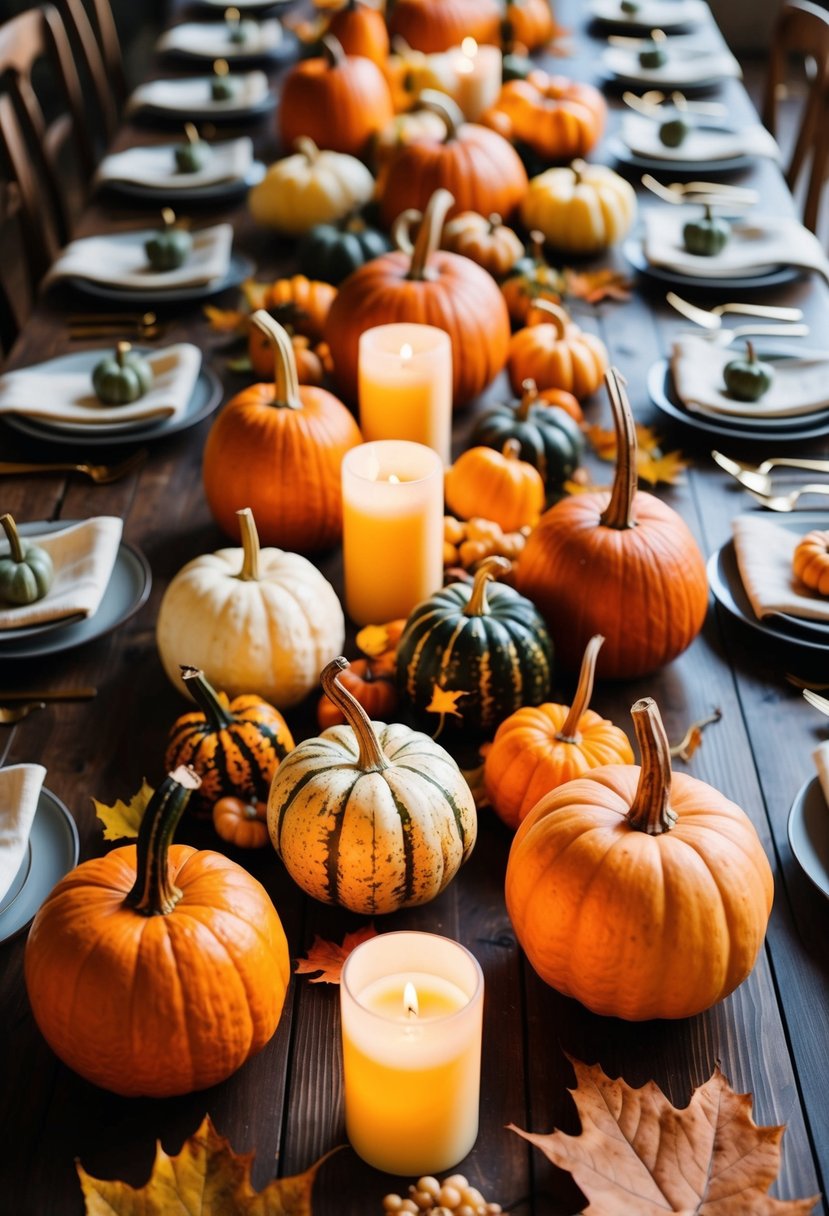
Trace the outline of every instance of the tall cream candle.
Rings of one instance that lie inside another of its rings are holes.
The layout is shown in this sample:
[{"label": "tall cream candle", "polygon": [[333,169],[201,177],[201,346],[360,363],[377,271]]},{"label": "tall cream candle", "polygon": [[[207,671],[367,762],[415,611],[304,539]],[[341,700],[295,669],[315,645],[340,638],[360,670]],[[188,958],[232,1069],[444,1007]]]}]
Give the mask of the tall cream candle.
[{"label": "tall cream candle", "polygon": [[403,439],[425,444],[437,451],[445,465],[450,462],[453,375],[451,342],[447,333],[438,327],[408,323],[395,323],[368,329],[359,339],[359,405],[361,430],[366,440]]},{"label": "tall cream candle", "polygon": [[459,48],[450,52],[452,66],[458,75],[455,99],[467,120],[476,122],[486,110],[495,103],[499,95],[502,82],[502,54],[498,47],[487,45],[480,45],[472,38],[465,38]]}]

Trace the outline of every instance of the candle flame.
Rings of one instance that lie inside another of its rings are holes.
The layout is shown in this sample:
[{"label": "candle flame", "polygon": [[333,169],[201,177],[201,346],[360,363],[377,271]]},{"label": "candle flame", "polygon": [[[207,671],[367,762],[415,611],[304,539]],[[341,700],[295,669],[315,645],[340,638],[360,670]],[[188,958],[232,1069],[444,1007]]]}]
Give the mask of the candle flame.
[{"label": "candle flame", "polygon": [[474,59],[478,52],[478,45],[475,39],[471,37],[467,37],[462,40],[461,47],[463,54],[469,58]]},{"label": "candle flame", "polygon": [[[390,484],[402,484],[400,479],[396,474],[391,474],[388,479]],[[416,1001],[416,995],[415,997],[415,1003]],[[414,989],[411,990],[414,992]]]},{"label": "candle flame", "polygon": [[409,343],[405,343],[401,346],[400,353],[400,357],[402,361],[409,361],[413,356],[413,348]]},{"label": "candle flame", "polygon": [[409,1017],[418,1017],[419,1013],[419,1008],[417,992],[414,986],[411,982],[407,982],[404,988],[403,999],[404,1007],[406,1012]]}]

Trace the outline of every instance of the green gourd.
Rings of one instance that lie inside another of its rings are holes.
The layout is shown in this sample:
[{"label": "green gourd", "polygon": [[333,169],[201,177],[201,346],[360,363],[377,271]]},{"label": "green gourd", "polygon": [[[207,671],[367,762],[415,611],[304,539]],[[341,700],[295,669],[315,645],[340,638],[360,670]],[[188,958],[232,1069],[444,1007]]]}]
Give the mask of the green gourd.
[{"label": "green gourd", "polygon": [[745,356],[733,360],[724,367],[724,383],[730,395],[740,401],[755,402],[761,399],[768,391],[773,383],[774,372],[772,367],[758,359],[753,344],[747,340]]},{"label": "green gourd", "polygon": [[99,362],[92,371],[92,382],[95,393],[105,405],[125,405],[137,400],[152,388],[154,376],[150,365],[142,355],[132,349],[130,343],[123,341],[117,343],[114,355],[108,356]]},{"label": "green gourd", "polygon": [[211,98],[215,101],[224,101],[233,99],[237,92],[237,83],[229,74],[229,66],[226,60],[216,60],[213,66],[214,73],[211,83]]},{"label": "green gourd", "polygon": [[0,556],[0,602],[16,605],[27,605],[42,599],[51,587],[54,577],[53,562],[48,552],[34,544],[24,544],[20,537],[13,516],[5,513],[0,519],[0,524],[7,537],[10,549],[10,555]]},{"label": "green gourd", "polygon": [[256,27],[254,22],[241,20],[241,15],[238,8],[232,7],[225,10],[226,29],[228,41],[236,45],[241,45],[249,42]]},{"label": "green gourd", "polygon": [[698,256],[714,256],[721,252],[728,242],[731,231],[730,224],[723,218],[714,216],[710,205],[705,205],[704,217],[690,221],[684,225],[683,232],[684,245],[687,251]]},{"label": "green gourd", "polygon": [[652,41],[646,44],[639,52],[638,58],[640,66],[646,69],[656,69],[662,67],[668,62],[668,54],[662,43],[661,39],[658,40],[654,37]]},{"label": "green gourd", "polygon": [[559,490],[579,465],[584,449],[584,439],[578,424],[561,408],[540,401],[535,381],[528,380],[522,385],[523,393],[520,399],[495,405],[482,414],[474,426],[470,439],[470,445],[485,445],[501,451],[506,440],[512,438],[520,443],[519,458],[533,465],[542,476],[548,496]]},{"label": "green gourd", "polygon": [[175,226],[176,218],[171,208],[163,208],[162,213],[164,227],[158,231],[145,242],[145,251],[152,270],[163,272],[172,270],[182,266],[192,252],[192,236],[184,229]]},{"label": "green gourd", "polygon": [[209,144],[199,138],[197,130],[193,124],[188,122],[185,127],[186,142],[173,149],[177,171],[183,173],[194,173],[199,171],[207,165],[213,154],[212,150]]},{"label": "green gourd", "polygon": [[387,252],[391,247],[391,243],[384,233],[368,226],[360,216],[353,216],[337,224],[319,224],[310,229],[300,242],[298,249],[299,270],[310,279],[337,285],[353,272],[369,261]]},{"label": "green gourd", "polygon": [[638,0],[621,0],[620,8],[623,13],[630,15],[636,14],[640,9],[641,6]]},{"label": "green gourd", "polygon": [[692,128],[690,124],[682,115],[662,122],[659,128],[659,139],[664,146],[672,148],[678,147],[683,143],[690,133]]}]

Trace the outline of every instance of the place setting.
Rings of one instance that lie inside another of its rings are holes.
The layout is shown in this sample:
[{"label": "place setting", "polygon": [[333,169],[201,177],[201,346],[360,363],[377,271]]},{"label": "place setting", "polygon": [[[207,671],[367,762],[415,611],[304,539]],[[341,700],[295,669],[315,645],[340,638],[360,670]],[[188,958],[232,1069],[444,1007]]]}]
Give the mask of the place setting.
[{"label": "place setting", "polygon": [[646,34],[656,27],[668,32],[683,32],[707,23],[711,21],[711,11],[705,0],[590,0],[588,12],[594,25],[599,29],[624,30],[636,35]]},{"label": "place setting", "polygon": [[712,50],[709,40],[700,38],[693,34],[668,36],[663,28],[653,28],[648,37],[637,38],[611,34],[600,58],[607,84],[619,88],[656,88],[666,91],[682,90],[694,92],[709,92],[728,79],[739,79],[742,73],[738,61],[723,43],[722,49]]},{"label": "place setting", "polygon": [[297,57],[299,51],[299,42],[294,33],[286,29],[276,17],[264,18],[249,12],[243,15],[239,6],[225,7],[222,21],[187,21],[168,27],[161,35],[156,44],[156,52],[164,58],[187,63],[199,63],[223,59],[236,67],[264,63],[272,65]]},{"label": "place setting", "polygon": [[[796,862],[821,894],[829,899],[829,740],[824,739],[813,749],[812,758],[817,774],[804,783],[794,798],[787,818],[787,836]],[[829,715],[829,698],[806,687],[802,695],[810,705],[824,715]]]},{"label": "place setting", "polygon": [[260,70],[232,72],[226,58],[214,61],[212,74],[186,77],[153,79],[138,86],[127,101],[126,113],[134,119],[180,125],[187,121],[196,123],[207,121],[220,125],[259,120],[274,110],[276,99],[265,73]]}]

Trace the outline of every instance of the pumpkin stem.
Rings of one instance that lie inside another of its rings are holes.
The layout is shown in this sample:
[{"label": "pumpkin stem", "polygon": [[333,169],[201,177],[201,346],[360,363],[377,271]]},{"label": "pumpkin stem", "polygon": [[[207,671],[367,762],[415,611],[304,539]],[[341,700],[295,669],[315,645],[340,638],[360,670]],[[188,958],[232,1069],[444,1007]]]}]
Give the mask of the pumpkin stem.
[{"label": "pumpkin stem", "polygon": [[309,137],[305,136],[299,136],[294,140],[293,145],[294,149],[300,154],[304,156],[310,164],[314,164],[317,160],[319,156],[319,149],[315,142]]},{"label": "pumpkin stem", "polygon": [[145,916],[168,915],[183,896],[171,880],[168,865],[168,852],[177,825],[193,791],[199,788],[202,780],[190,766],[180,766],[169,774],[154,793],[147,806],[140,826],[137,843],[136,881],[124,901]]},{"label": "pumpkin stem", "polygon": [[623,530],[634,527],[633,508],[638,483],[637,462],[637,442],[635,425],[629,400],[624,387],[625,381],[618,369],[610,368],[605,373],[604,379],[610,399],[616,436],[617,460],[610,501],[599,519],[603,526]]},{"label": "pumpkin stem", "polygon": [[357,767],[365,772],[382,771],[391,766],[381,749],[371,721],[363,708],[357,700],[339,681],[338,674],[349,667],[349,662],[345,657],[339,656],[327,664],[320,676],[323,691],[340,711],[348,724],[354,732],[359,748]]},{"label": "pumpkin stem", "polygon": [[191,122],[186,122],[184,125],[185,134],[188,144],[197,144],[199,141],[199,135],[196,126]]},{"label": "pumpkin stem", "polygon": [[216,732],[231,727],[236,720],[223,703],[200,669],[186,665],[180,665],[181,678],[203,712],[212,732]]},{"label": "pumpkin stem", "polygon": [[115,354],[118,365],[122,369],[125,365],[125,360],[131,349],[131,344],[127,341],[122,340],[117,342]]},{"label": "pumpkin stem", "polygon": [[570,166],[574,176],[574,184],[577,185],[581,183],[584,170],[587,166],[585,161],[582,159],[575,159]]},{"label": "pumpkin stem", "polygon": [[483,560],[480,564],[475,574],[474,581],[469,600],[464,610],[464,614],[468,616],[486,616],[490,611],[486,594],[486,587],[489,582],[496,579],[510,569],[510,562],[503,557],[492,555]]},{"label": "pumpkin stem", "polygon": [[251,508],[244,508],[235,512],[239,521],[243,553],[241,572],[236,577],[243,581],[259,581],[259,567],[260,545],[254,517]]},{"label": "pumpkin stem", "polygon": [[605,639],[602,635],[596,634],[588,642],[584,652],[577,686],[570,709],[561,729],[556,735],[557,740],[568,743],[576,743],[580,740],[579,724],[589,705],[593,690],[597,657]]},{"label": "pumpkin stem", "polygon": [[646,697],[636,702],[631,709],[641,762],[638,786],[626,820],[631,828],[652,835],[658,835],[671,830],[678,817],[670,805],[670,798],[672,777],[670,747],[660,713],[654,699]]},{"label": "pumpkin stem", "polygon": [[536,266],[547,267],[547,260],[544,253],[544,247],[545,239],[544,234],[538,229],[530,231],[530,252],[533,260]]},{"label": "pumpkin stem", "polygon": [[0,517],[0,525],[5,533],[10,547],[12,561],[16,564],[24,562],[25,554],[15,520],[11,514],[7,513]]},{"label": "pumpkin stem", "polygon": [[751,340],[747,339],[746,342],[746,353],[748,364],[755,364],[758,362],[755,348]]},{"label": "pumpkin stem", "polygon": [[538,399],[538,391],[536,383],[533,379],[525,379],[522,384],[522,396],[515,412],[516,421],[524,422],[528,419],[530,408]]},{"label": "pumpkin stem", "polygon": [[[443,188],[438,188],[432,195],[423,214],[413,210],[406,210],[396,219],[392,234],[399,248],[406,252],[411,252],[411,263],[407,278],[412,281],[422,281],[434,277],[434,272],[430,270],[428,263],[432,255],[438,250],[446,215],[455,201],[453,195]],[[408,233],[409,227],[419,218],[420,226],[415,243],[412,245]]]},{"label": "pumpkin stem", "polygon": [[497,229],[502,225],[502,217],[496,213],[492,213],[488,219],[488,235],[493,235]]},{"label": "pumpkin stem", "polygon": [[531,313],[542,312],[543,316],[540,321],[532,316],[527,320],[529,324],[551,323],[555,326],[558,340],[564,338],[569,318],[567,312],[560,306],[546,299],[538,299],[532,303]]},{"label": "pumpkin stem", "polygon": [[338,38],[331,33],[327,33],[321,40],[323,55],[330,70],[342,66],[346,58],[344,49]]},{"label": "pumpkin stem", "polygon": [[421,92],[416,109],[424,109],[434,113],[444,122],[446,129],[445,143],[457,138],[459,129],[465,121],[463,113],[455,101],[446,94],[432,89],[426,89]]},{"label": "pumpkin stem", "polygon": [[505,459],[511,461],[516,461],[520,459],[521,443],[516,437],[510,437],[504,443],[502,449],[502,454]]},{"label": "pumpkin stem", "polygon": [[303,406],[300,394],[296,363],[290,336],[284,327],[277,322],[265,309],[259,309],[251,315],[250,322],[269,339],[273,350],[275,371],[273,407],[301,410]]},{"label": "pumpkin stem", "polygon": [[175,226],[176,220],[176,215],[173,209],[169,207],[164,207],[161,211],[162,222],[165,230],[170,230]]}]

